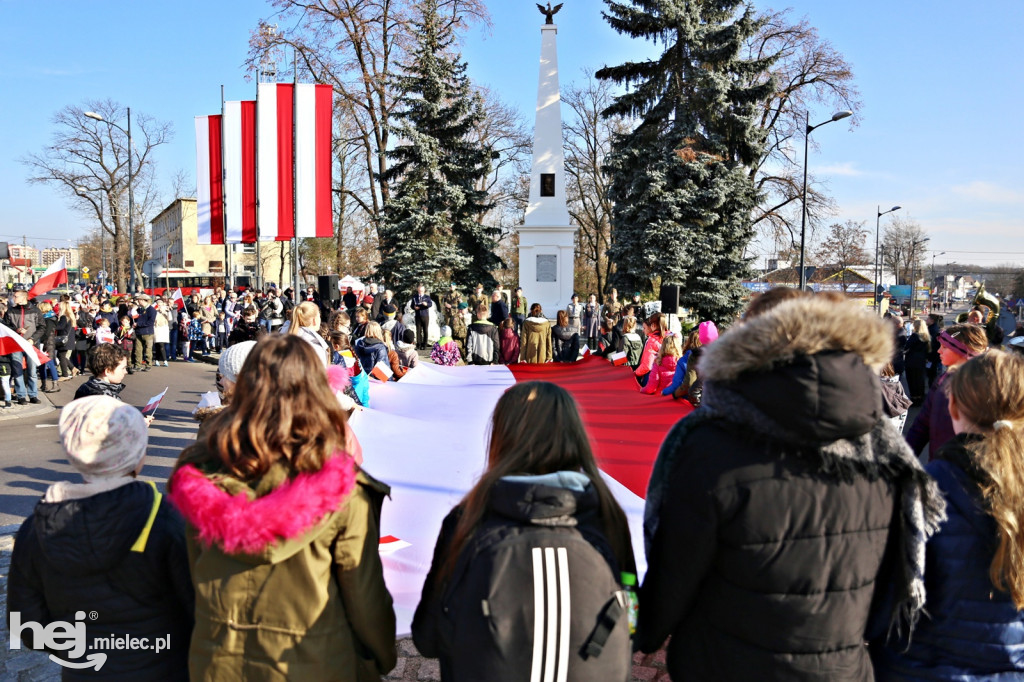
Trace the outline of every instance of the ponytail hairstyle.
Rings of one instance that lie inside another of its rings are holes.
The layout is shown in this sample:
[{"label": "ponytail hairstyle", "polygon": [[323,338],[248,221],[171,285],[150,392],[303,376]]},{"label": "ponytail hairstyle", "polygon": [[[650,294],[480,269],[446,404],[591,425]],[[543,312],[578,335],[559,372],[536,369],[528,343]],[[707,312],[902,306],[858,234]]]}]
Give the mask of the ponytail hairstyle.
[{"label": "ponytail hairstyle", "polygon": [[290,334],[298,334],[301,327],[312,327],[319,312],[319,308],[314,302],[304,301],[293,308],[291,315],[291,320],[288,332]]},{"label": "ponytail hairstyle", "polygon": [[[515,475],[540,475],[563,471],[583,472],[588,478],[598,497],[598,512],[602,528],[619,565],[625,567],[633,565],[630,533],[625,514],[599,473],[575,400],[565,389],[548,382],[534,381],[515,384],[505,392],[496,404],[489,428],[488,466],[481,477],[460,503],[461,511],[445,560],[438,572],[437,584],[442,585],[451,575],[461,553],[466,549],[486,511],[491,491],[500,478]],[[547,428],[523,428],[524,424],[542,424]]]},{"label": "ponytail hairstyle", "polygon": [[668,331],[668,317],[659,312],[655,312],[647,319],[647,325],[650,330],[652,335],[656,335],[663,339]]},{"label": "ponytail hairstyle", "polygon": [[530,306],[529,317],[541,317],[543,313],[542,312],[542,307],[540,303],[535,303]]},{"label": "ponytail hairstyle", "polygon": [[1024,610],[1024,455],[1024,356],[997,350],[992,350],[962,364],[951,376],[948,382],[950,399],[962,416],[982,430],[986,437],[967,445],[979,467],[987,474],[989,482],[981,487],[990,512],[998,527],[998,546],[990,566],[989,576],[995,588],[1009,593],[1017,609]]}]

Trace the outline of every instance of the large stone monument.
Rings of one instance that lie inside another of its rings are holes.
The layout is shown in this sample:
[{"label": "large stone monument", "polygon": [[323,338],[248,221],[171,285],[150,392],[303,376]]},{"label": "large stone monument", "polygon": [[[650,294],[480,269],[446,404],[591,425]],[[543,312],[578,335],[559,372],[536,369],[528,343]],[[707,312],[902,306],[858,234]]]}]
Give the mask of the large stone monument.
[{"label": "large stone monument", "polygon": [[529,301],[541,303],[545,316],[554,318],[558,309],[563,308],[570,302],[574,284],[574,239],[576,228],[570,225],[566,199],[556,40],[557,28],[552,18],[561,6],[555,8],[537,6],[548,19],[541,27],[541,52],[532,166],[528,203],[523,224],[519,229],[519,283]]}]

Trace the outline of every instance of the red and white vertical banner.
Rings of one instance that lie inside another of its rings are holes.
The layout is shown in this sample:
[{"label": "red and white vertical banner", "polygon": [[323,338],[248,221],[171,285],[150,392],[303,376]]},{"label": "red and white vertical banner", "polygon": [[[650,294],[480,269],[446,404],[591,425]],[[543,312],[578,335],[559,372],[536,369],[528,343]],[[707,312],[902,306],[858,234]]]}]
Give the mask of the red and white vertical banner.
[{"label": "red and white vertical banner", "polygon": [[224,244],[223,181],[223,170],[221,149],[222,127],[222,115],[210,115],[195,117],[196,138],[197,190],[197,244],[203,245]]},{"label": "red and white vertical banner", "polygon": [[260,240],[289,240],[296,237],[333,237],[332,194],[332,86],[320,84],[258,84],[256,101],[225,101],[223,116],[196,117],[198,220],[198,244],[250,243]]},{"label": "red and white vertical banner", "polygon": [[226,101],[224,105],[223,136],[224,192],[226,241],[230,243],[252,243],[257,241],[256,218],[256,101]]},{"label": "red and white vertical banner", "polygon": [[331,151],[332,87],[328,85],[301,84],[296,86],[295,101],[295,159],[296,237],[333,237],[331,207]]},{"label": "red and white vertical banner", "polygon": [[259,222],[258,231],[261,240],[269,241],[274,240],[286,241],[294,238],[294,190],[293,173],[294,151],[293,128],[294,119],[293,104],[294,85],[290,84],[260,83],[257,90],[257,193],[260,199]]}]

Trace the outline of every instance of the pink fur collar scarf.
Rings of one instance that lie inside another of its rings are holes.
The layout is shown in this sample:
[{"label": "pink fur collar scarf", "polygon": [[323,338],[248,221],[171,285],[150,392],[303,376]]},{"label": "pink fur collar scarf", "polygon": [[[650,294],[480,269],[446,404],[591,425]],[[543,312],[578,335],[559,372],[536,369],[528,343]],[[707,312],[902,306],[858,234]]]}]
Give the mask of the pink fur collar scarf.
[{"label": "pink fur collar scarf", "polygon": [[259,499],[250,499],[244,491],[232,495],[225,491],[191,464],[183,466],[171,477],[169,498],[190,525],[197,529],[200,542],[206,546],[216,543],[227,554],[257,554],[277,541],[298,538],[326,516],[340,508],[355,486],[356,472],[352,457],[338,453],[327,460],[320,472],[300,474]]}]

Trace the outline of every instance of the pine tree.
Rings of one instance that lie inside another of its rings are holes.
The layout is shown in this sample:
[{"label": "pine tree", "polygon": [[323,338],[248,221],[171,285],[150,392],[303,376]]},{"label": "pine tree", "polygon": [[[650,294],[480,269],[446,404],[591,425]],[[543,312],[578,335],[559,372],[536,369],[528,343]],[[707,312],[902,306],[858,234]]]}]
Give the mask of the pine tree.
[{"label": "pine tree", "polygon": [[659,60],[627,63],[597,71],[597,76],[629,87],[603,114],[607,116],[621,115],[639,119],[636,129],[616,139],[608,165],[613,178],[608,192],[615,205],[609,254],[617,269],[613,280],[620,290],[650,289],[655,280],[682,285],[681,303],[703,319],[730,320],[741,305],[741,281],[749,268],[742,251],[753,235],[750,216],[758,198],[747,171],[759,159],[764,138],[754,116],[774,89],[771,79],[765,76],[772,60],[745,60],[738,58],[745,40],[758,29],[752,10],[739,0],[631,0],[630,4],[607,0],[606,19],[617,32],[662,43],[666,46]]},{"label": "pine tree", "polygon": [[482,122],[485,113],[480,98],[473,93],[464,63],[454,48],[453,24],[444,24],[438,14],[437,0],[425,0],[418,5],[419,19],[416,23],[417,42],[394,85],[400,92],[400,110],[394,115],[396,136],[401,142],[388,153],[391,165],[384,178],[391,182],[392,194],[384,209],[380,237],[381,262],[377,269],[397,295],[411,294],[418,282],[424,282],[430,290],[438,290],[452,280],[465,286],[475,280],[494,283],[488,272],[501,262],[494,255],[497,231],[482,224],[481,219],[488,209],[486,192],[476,189],[476,181],[489,171],[489,150],[471,141],[467,133]]}]

